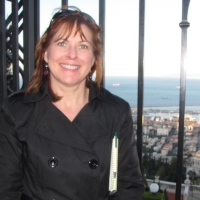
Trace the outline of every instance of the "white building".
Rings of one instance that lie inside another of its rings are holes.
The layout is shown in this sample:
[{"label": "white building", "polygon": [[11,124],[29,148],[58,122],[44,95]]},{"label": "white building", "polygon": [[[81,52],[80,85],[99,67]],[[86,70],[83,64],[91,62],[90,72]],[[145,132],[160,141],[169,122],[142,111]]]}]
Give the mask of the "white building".
[{"label": "white building", "polygon": [[157,128],[157,135],[160,136],[158,135],[163,135],[168,136],[169,134],[169,129],[168,128],[164,128],[160,127],[162,128]]},{"label": "white building", "polygon": [[187,167],[187,172],[190,171],[192,171],[196,173],[196,175],[200,175],[200,150],[196,152],[195,156],[190,159],[192,161],[190,162],[191,164],[192,165]]}]

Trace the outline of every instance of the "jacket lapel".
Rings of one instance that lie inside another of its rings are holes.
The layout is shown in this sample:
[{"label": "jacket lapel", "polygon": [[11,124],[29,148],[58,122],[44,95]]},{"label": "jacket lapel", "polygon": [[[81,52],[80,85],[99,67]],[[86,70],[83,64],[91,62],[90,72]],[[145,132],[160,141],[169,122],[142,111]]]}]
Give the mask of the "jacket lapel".
[{"label": "jacket lapel", "polygon": [[73,123],[79,131],[84,138],[89,142],[90,146],[96,141],[103,136],[109,135],[108,134],[108,130],[105,126],[101,124],[102,121],[96,117],[95,113],[93,112],[89,104],[87,104],[80,112],[74,120]]},{"label": "jacket lapel", "polygon": [[62,112],[57,109],[53,104],[50,109],[43,118],[43,119],[39,125],[36,130],[37,133],[42,136],[49,139],[72,147],[81,149],[89,152],[94,153],[89,144],[85,139],[83,136],[73,123],[66,118]]}]

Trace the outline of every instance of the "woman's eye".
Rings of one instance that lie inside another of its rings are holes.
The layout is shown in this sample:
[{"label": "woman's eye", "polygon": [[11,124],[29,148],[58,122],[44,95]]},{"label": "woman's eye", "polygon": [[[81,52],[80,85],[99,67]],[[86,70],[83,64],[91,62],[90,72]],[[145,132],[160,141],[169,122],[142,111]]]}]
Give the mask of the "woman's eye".
[{"label": "woman's eye", "polygon": [[59,42],[58,45],[61,46],[66,46],[66,43],[64,42]]},{"label": "woman's eye", "polygon": [[87,49],[89,47],[86,45],[82,44],[78,47],[81,49]]}]

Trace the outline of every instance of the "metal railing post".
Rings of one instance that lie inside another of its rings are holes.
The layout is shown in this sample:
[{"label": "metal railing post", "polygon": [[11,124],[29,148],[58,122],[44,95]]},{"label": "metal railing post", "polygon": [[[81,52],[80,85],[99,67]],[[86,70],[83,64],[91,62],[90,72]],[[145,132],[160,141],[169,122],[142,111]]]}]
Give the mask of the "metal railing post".
[{"label": "metal railing post", "polygon": [[187,46],[187,28],[188,28],[190,24],[187,20],[188,11],[190,0],[182,0],[182,21],[180,24],[181,30],[182,28],[181,48],[181,52],[180,81],[180,90],[179,109],[179,122],[178,141],[178,151],[177,164],[176,193],[176,200],[180,200],[181,198],[181,187],[182,179],[183,159],[183,152],[184,136],[184,132],[185,106],[186,86],[186,72]]},{"label": "metal railing post", "polygon": [[34,25],[33,27],[34,21],[34,0],[23,0],[23,17],[24,39],[24,84],[25,88],[27,86],[31,76],[32,76],[35,66],[34,51],[35,47],[34,34]]},{"label": "metal railing post", "polygon": [[1,54],[0,59],[0,103],[4,100],[7,95],[7,91],[6,76],[6,31],[5,14],[5,0],[1,0],[3,1],[0,1],[0,56]]},{"label": "metal railing post", "polygon": [[141,169],[142,171],[142,153],[143,135],[143,101],[144,83],[144,63],[143,65],[144,57],[144,42],[145,24],[145,0],[140,0],[139,3],[139,44],[138,67],[138,87],[137,106],[137,145],[138,155]]},{"label": "metal railing post", "polygon": [[103,50],[102,55],[103,53],[102,57],[103,55],[103,67],[102,71],[103,73],[103,77],[101,85],[104,86],[105,86],[105,11],[106,13],[105,8],[105,0],[99,0],[99,26],[101,27],[102,33],[101,32],[102,36],[102,40]]},{"label": "metal railing post", "polygon": [[18,0],[13,0],[12,3],[12,35],[11,39],[12,49],[12,55],[13,73],[13,82],[12,87],[13,91],[15,91],[19,90],[19,48],[18,33],[19,35],[18,24],[19,20],[18,19]]},{"label": "metal railing post", "polygon": [[61,5],[67,5],[68,7],[68,0],[61,0]]}]

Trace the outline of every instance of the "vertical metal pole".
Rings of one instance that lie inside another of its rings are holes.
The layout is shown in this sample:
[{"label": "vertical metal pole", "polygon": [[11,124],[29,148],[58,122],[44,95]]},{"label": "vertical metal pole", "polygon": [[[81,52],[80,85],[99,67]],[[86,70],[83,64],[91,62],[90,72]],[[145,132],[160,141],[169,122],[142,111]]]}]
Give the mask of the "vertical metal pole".
[{"label": "vertical metal pole", "polygon": [[143,134],[143,96],[144,86],[143,88],[144,82],[144,67],[143,63],[144,57],[144,42],[145,24],[145,0],[140,0],[139,3],[139,46],[138,65],[138,90],[137,109],[137,145],[138,155],[141,169],[142,171],[142,152]]},{"label": "vertical metal pole", "polygon": [[12,88],[14,92],[15,91],[19,90],[19,50],[18,31],[18,0],[13,0],[12,3],[12,35],[11,39],[12,43],[12,54],[13,72],[13,84]]},{"label": "vertical metal pole", "polygon": [[40,0],[35,0],[34,3],[34,40],[35,46],[37,42],[40,37]]},{"label": "vertical metal pole", "polygon": [[138,91],[137,110],[137,147],[140,164],[141,170],[142,168],[142,152],[143,134],[143,96],[144,86],[143,88],[144,82],[144,67],[143,63],[144,57],[144,42],[145,24],[145,0],[140,0],[139,3],[139,46],[138,65]]},{"label": "vertical metal pole", "polygon": [[[36,46],[38,39],[39,41],[40,35],[40,0],[35,0],[34,3],[34,47]],[[34,66],[36,66],[36,62],[34,59]]]},{"label": "vertical metal pole", "polygon": [[105,5],[105,0],[99,0],[99,26],[101,27],[102,33],[101,32],[102,36],[102,40],[103,50],[102,54],[103,60],[103,67],[102,71],[103,73],[103,77],[101,85],[104,86],[105,86],[105,8],[106,10]]},{"label": "vertical metal pole", "polygon": [[7,95],[7,91],[6,76],[6,33],[5,10],[5,0],[1,0],[0,3],[0,56],[0,76],[0,104]]},{"label": "vertical metal pole", "polygon": [[34,49],[35,45],[34,40],[34,25],[33,27],[34,21],[34,0],[23,0],[23,17],[24,39],[24,87],[26,87],[34,70],[35,66],[34,57]]},{"label": "vertical metal pole", "polygon": [[180,200],[181,198],[181,188],[182,178],[183,158],[183,154],[184,134],[184,124],[185,108],[185,104],[186,84],[186,67],[187,47],[187,28],[188,28],[190,24],[187,20],[188,11],[190,0],[182,0],[182,21],[180,24],[180,26],[182,30],[181,49],[181,58],[180,77],[180,91],[179,110],[179,124],[178,143],[178,154],[177,163],[176,190],[176,200]]},{"label": "vertical metal pole", "polygon": [[62,0],[61,4],[62,2],[62,5],[67,5],[68,7],[68,0]]}]

